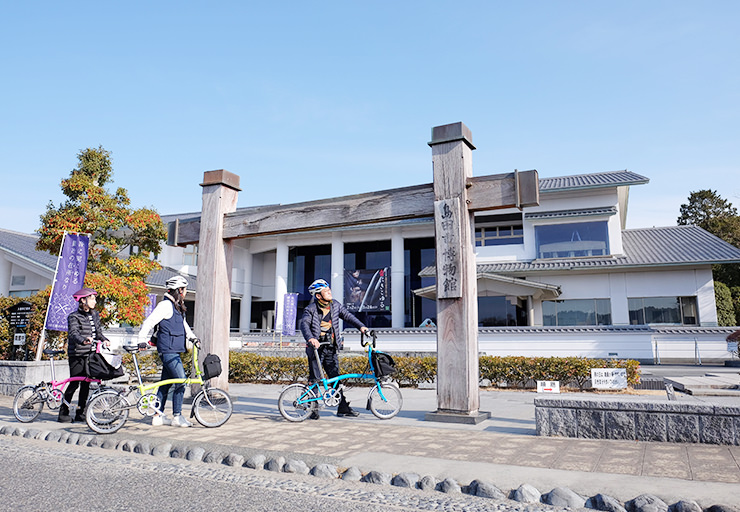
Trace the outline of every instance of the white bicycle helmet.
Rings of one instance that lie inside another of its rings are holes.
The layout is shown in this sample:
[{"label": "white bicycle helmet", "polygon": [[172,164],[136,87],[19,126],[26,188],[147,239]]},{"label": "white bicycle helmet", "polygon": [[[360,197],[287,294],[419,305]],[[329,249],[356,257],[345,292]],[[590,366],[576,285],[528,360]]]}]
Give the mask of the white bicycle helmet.
[{"label": "white bicycle helmet", "polygon": [[323,279],[318,279],[311,284],[308,289],[309,293],[314,296],[322,289],[326,288],[330,288],[329,284]]},{"label": "white bicycle helmet", "polygon": [[165,284],[168,290],[173,290],[182,288],[188,286],[188,282],[183,276],[177,275],[168,279]]}]

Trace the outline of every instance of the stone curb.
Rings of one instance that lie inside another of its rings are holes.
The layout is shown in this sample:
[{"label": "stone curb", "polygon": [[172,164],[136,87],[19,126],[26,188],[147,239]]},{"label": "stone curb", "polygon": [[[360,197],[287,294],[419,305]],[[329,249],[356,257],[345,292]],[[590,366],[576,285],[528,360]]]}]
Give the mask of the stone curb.
[{"label": "stone curb", "polygon": [[0,423],[0,435],[121,451],[158,457],[166,457],[210,464],[219,464],[250,469],[309,475],[319,478],[338,479],[364,482],[370,484],[418,489],[422,492],[434,491],[451,494],[460,493],[502,501],[507,500],[530,504],[539,503],[576,509],[583,508],[612,512],[740,512],[737,508],[718,504],[702,509],[696,502],[683,500],[669,506],[655,495],[643,494],[623,503],[609,496],[600,494],[590,497],[584,497],[567,488],[557,487],[546,493],[541,493],[530,484],[523,484],[507,493],[485,480],[475,479],[469,484],[462,484],[450,478],[438,481],[433,476],[402,472],[394,475],[372,470],[364,473],[355,466],[343,469],[324,463],[310,467],[302,460],[278,456],[269,458],[261,454],[255,455],[246,460],[240,454],[224,452],[223,448],[210,450],[198,445],[191,446],[178,443],[139,441],[101,436],[63,432]]}]

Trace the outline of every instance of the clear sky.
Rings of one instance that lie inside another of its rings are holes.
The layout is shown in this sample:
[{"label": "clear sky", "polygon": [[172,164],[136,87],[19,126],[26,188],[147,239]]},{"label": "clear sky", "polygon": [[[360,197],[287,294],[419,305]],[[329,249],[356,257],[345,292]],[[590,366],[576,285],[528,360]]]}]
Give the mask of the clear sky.
[{"label": "clear sky", "polygon": [[650,184],[631,188],[628,227],[673,225],[690,192],[710,188],[740,208],[740,1],[492,1],[323,2],[169,1],[88,2],[36,0],[4,2],[0,10],[0,172],[2,176],[0,227],[23,232],[34,232],[49,200],[58,205],[64,198],[58,185],[76,165],[79,150],[101,145],[113,154],[114,187],[127,188],[133,205],[153,207],[161,214],[200,211],[203,171],[223,168],[241,176],[239,207],[304,201],[428,183],[432,180],[430,140],[432,126],[462,121],[471,129],[477,150],[473,154],[474,176],[533,169],[547,177],[627,169],[650,178]]}]

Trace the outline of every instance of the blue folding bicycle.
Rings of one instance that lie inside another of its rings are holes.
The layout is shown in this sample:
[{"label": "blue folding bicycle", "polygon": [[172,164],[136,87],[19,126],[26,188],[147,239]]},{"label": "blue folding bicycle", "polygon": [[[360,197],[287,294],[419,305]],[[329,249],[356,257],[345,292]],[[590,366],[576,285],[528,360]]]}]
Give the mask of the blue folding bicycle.
[{"label": "blue folding bicycle", "polygon": [[[293,422],[301,422],[308,418],[311,413],[323,407],[336,407],[341,399],[342,381],[349,379],[373,380],[373,384],[368,393],[367,406],[378,419],[389,419],[397,415],[403,404],[401,392],[397,384],[389,380],[390,376],[395,370],[392,359],[388,354],[375,350],[376,342],[376,333],[372,330],[369,334],[371,339],[366,341],[364,333],[361,333],[361,345],[366,349],[368,361],[367,373],[342,374],[329,380],[320,364],[321,379],[313,384],[294,383],[288,386],[281,392],[278,401],[278,407],[281,415],[287,420]],[[318,360],[318,349],[314,348]]]}]

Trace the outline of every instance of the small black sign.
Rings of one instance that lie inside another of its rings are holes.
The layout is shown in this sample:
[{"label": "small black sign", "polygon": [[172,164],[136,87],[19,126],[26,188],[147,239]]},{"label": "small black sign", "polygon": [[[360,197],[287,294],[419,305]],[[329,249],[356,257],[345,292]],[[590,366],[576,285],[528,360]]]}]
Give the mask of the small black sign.
[{"label": "small black sign", "polygon": [[27,326],[30,317],[33,312],[33,304],[24,301],[17,304],[6,309],[6,313],[10,326],[16,328],[22,328]]}]

